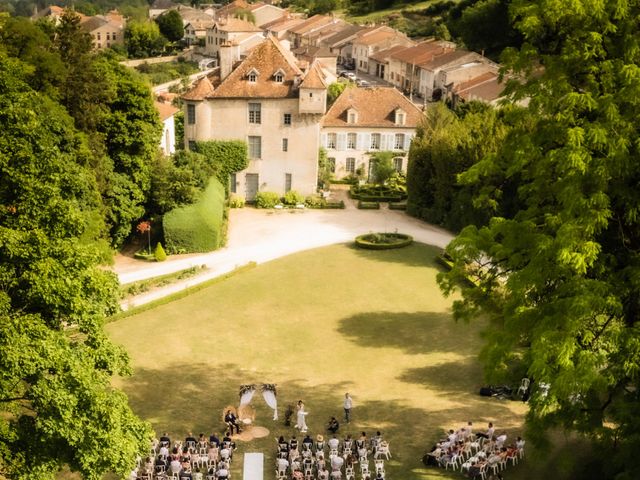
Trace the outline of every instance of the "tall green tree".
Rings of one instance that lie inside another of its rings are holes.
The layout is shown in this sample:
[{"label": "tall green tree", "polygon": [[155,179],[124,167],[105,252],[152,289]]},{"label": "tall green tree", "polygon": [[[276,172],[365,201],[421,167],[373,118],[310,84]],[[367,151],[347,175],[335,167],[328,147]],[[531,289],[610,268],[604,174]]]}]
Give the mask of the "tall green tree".
[{"label": "tall green tree", "polygon": [[[640,400],[640,189],[640,134],[638,120],[640,113],[640,45],[640,1],[576,0],[569,5],[560,0],[516,1],[510,6],[513,18],[525,41],[521,49],[508,51],[503,57],[507,67],[524,76],[524,82],[511,84],[513,99],[529,99],[525,112],[514,112],[513,127],[497,155],[489,155],[464,174],[464,181],[490,184],[494,189],[493,199],[499,203],[504,182],[517,178],[519,207],[512,215],[492,218],[486,227],[466,227],[447,249],[454,260],[454,269],[440,280],[445,293],[462,288],[462,300],[455,301],[455,314],[466,319],[482,313],[490,318],[490,331],[483,355],[490,378],[511,378],[526,374],[535,381],[527,418],[530,438],[541,442],[550,427],[557,426],[581,432],[598,442],[597,454],[602,462],[602,478],[632,479],[640,468]],[[471,289],[457,282],[469,274],[480,284]]]},{"label": "tall green tree", "polygon": [[176,42],[182,39],[184,35],[184,28],[182,18],[177,10],[169,10],[155,19],[158,25],[160,33],[170,42]]},{"label": "tall green tree", "polygon": [[127,357],[124,351],[110,343],[102,329],[103,318],[117,310],[117,279],[101,266],[106,261],[100,200],[92,173],[85,165],[90,151],[65,110],[46,96],[33,90],[26,81],[30,67],[0,52],[0,229],[0,417],[0,477],[11,479],[53,479],[64,464],[81,473],[85,479],[98,479],[109,470],[124,476],[133,467],[136,456],[148,448],[150,429],[134,415],[128,406],[126,396],[111,387],[111,376],[128,374]]},{"label": "tall green tree", "polygon": [[125,43],[129,56],[135,58],[141,58],[159,55],[163,52],[167,41],[165,37],[161,34],[158,26],[155,22],[149,21],[139,21],[133,20],[128,22],[125,31]]}]

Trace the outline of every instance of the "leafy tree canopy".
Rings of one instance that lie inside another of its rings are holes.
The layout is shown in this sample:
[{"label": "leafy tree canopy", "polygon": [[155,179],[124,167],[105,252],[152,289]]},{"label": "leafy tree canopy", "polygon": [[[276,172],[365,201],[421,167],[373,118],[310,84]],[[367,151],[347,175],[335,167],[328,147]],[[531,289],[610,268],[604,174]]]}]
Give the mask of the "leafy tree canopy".
[{"label": "leafy tree canopy", "polygon": [[[525,40],[521,49],[507,51],[503,57],[507,68],[524,75],[526,81],[510,85],[513,100],[529,98],[528,109],[511,113],[512,128],[496,154],[485,157],[461,176],[463,182],[490,185],[494,192],[485,199],[500,203],[506,183],[517,179],[516,201],[519,206],[513,214],[493,217],[485,227],[466,227],[446,250],[454,260],[454,270],[440,278],[445,293],[461,287],[463,299],[454,303],[456,316],[469,319],[481,312],[491,318],[491,330],[483,355],[491,379],[511,378],[526,374],[535,380],[528,418],[531,439],[541,441],[550,426],[560,426],[588,434],[601,445],[597,451],[603,462],[602,478],[633,479],[639,468],[640,392],[640,216],[639,117],[640,75],[639,23],[640,1],[616,2],[601,0],[572,1],[570,9],[562,0],[513,1],[510,8],[515,24]],[[467,274],[479,282],[479,288],[468,288],[457,282]]]},{"label": "leafy tree canopy", "polygon": [[184,35],[184,28],[182,18],[177,10],[170,10],[156,18],[156,22],[158,25],[160,32],[165,38],[171,42],[176,42],[182,39]]},{"label": "leafy tree canopy", "polygon": [[150,431],[129,409],[125,395],[110,386],[111,375],[128,373],[126,353],[109,342],[101,328],[102,319],[117,310],[117,281],[114,275],[100,266],[106,259],[104,254],[99,197],[95,188],[95,178],[86,166],[90,153],[85,140],[63,108],[28,85],[30,66],[0,53],[0,270],[2,289],[0,296],[0,462],[0,475],[10,479],[52,478],[65,463],[88,479],[99,479],[107,470],[125,475],[134,464],[136,455],[147,450]]}]

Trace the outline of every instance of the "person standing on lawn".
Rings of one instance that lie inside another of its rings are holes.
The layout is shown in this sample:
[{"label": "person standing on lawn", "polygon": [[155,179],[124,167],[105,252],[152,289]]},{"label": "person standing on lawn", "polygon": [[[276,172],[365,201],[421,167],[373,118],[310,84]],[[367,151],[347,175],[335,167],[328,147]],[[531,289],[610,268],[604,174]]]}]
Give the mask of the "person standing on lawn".
[{"label": "person standing on lawn", "polygon": [[353,403],[349,393],[347,392],[345,395],[344,403],[343,403],[345,418],[345,422],[348,423],[350,422],[351,411],[352,409]]}]

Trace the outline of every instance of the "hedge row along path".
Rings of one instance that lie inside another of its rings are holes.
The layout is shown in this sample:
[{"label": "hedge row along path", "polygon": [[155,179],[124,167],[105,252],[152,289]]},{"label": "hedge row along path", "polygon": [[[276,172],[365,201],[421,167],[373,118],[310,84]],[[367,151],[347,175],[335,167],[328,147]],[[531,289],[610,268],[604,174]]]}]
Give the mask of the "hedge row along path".
[{"label": "hedge row along path", "polygon": [[409,216],[405,212],[388,210],[385,205],[381,210],[359,210],[354,207],[353,201],[347,198],[343,188],[332,192],[332,200],[344,200],[348,207],[344,210],[290,210],[268,211],[251,208],[231,209],[227,246],[219,250],[204,254],[172,255],[163,263],[146,263],[121,255],[117,255],[114,269],[121,283],[125,284],[175,272],[195,266],[205,265],[207,269],[202,274],[125,300],[121,306],[124,310],[150,302],[228,273],[250,262],[262,263],[301,251],[339,243],[353,242],[356,236],[371,232],[401,232],[412,236],[415,241],[444,248],[454,237],[451,233]]}]

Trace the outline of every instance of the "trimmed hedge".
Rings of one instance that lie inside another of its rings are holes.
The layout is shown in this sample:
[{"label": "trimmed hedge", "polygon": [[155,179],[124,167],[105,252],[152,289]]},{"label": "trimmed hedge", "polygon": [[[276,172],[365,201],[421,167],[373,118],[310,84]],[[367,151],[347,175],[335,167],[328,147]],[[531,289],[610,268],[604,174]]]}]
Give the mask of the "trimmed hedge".
[{"label": "trimmed hedge", "polygon": [[193,204],[175,209],[165,214],[163,223],[167,251],[172,252],[192,253],[213,251],[220,246],[222,239],[222,229],[225,195],[225,189],[217,178],[212,177],[207,187],[197,202]]},{"label": "trimmed hedge", "polygon": [[305,204],[308,208],[315,209],[344,209],[345,205],[343,201],[328,201],[324,198],[317,195],[311,195],[305,198]]},{"label": "trimmed hedge", "polygon": [[407,203],[405,202],[390,202],[389,205],[389,209],[392,210],[406,210],[407,208]]},{"label": "trimmed hedge", "polygon": [[365,201],[359,200],[357,206],[358,209],[380,209],[380,203],[378,202]]},{"label": "trimmed hedge", "polygon": [[356,245],[360,248],[374,250],[380,250],[395,249],[405,247],[413,243],[413,239],[410,235],[398,233],[371,233],[357,236],[355,240]]},{"label": "trimmed hedge", "polygon": [[389,202],[397,202],[407,198],[406,188],[402,186],[387,186],[365,185],[362,186],[354,185],[349,190],[350,197],[354,199],[366,201]]}]

